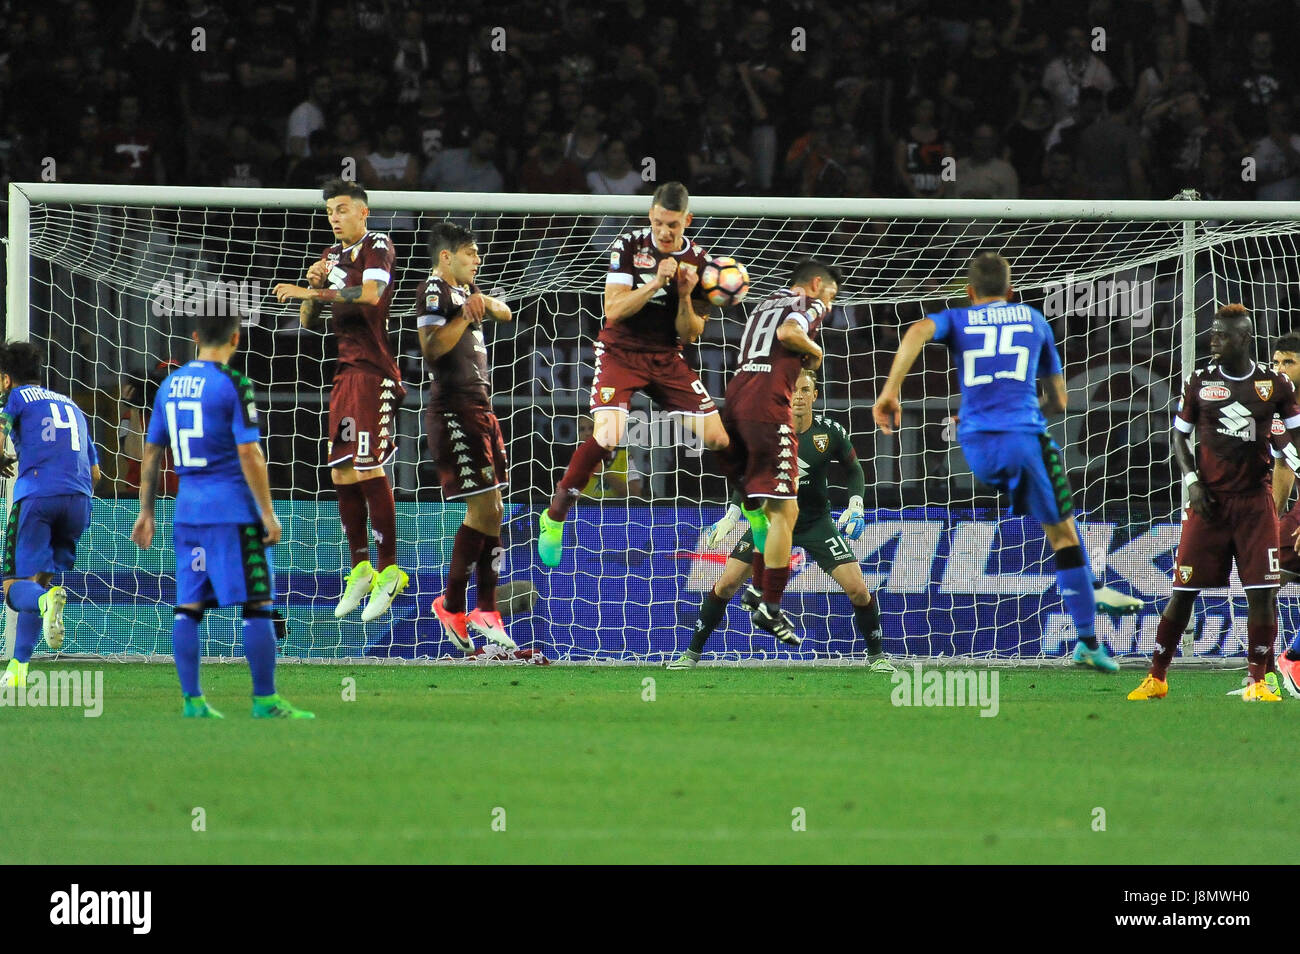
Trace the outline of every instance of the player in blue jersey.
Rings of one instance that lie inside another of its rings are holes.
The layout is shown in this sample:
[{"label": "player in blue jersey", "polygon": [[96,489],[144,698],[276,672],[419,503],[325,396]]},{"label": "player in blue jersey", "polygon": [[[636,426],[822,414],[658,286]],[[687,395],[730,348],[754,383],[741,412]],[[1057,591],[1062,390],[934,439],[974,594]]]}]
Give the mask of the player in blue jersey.
[{"label": "player in blue jersey", "polygon": [[1074,521],[1071,493],[1059,446],[1047,433],[1046,415],[1063,414],[1068,403],[1062,367],[1050,327],[1037,308],[1008,302],[1011,290],[1009,262],[996,252],[984,252],[972,259],[967,272],[970,305],[934,313],[912,324],[904,335],[884,387],[872,409],[875,422],[886,435],[901,425],[900,391],[903,380],[926,343],[933,340],[947,345],[959,370],[962,399],[957,435],[971,470],[979,480],[1009,494],[1014,513],[1037,517],[1055,554],[1058,589],[1080,637],[1072,656],[1074,662],[1110,673],[1119,667],[1097,640],[1094,627],[1097,608],[1116,613],[1135,613],[1142,603],[1106,587],[1098,587]]},{"label": "player in blue jersey", "polygon": [[[0,449],[11,433],[18,457],[18,472],[6,530],[3,563],[4,591],[7,603],[18,615],[14,655],[0,679],[0,686],[25,686],[30,657],[43,629],[50,650],[57,650],[63,645],[66,592],[63,586],[49,586],[55,574],[73,569],[77,544],[90,522],[92,491],[100,476],[98,457],[84,413],[67,397],[40,386],[42,363],[39,349],[29,342],[12,342],[0,347],[0,388],[6,396],[0,419]],[[11,476],[12,458],[0,462],[0,476]]]},{"label": "player in blue jersey", "polygon": [[270,546],[280,541],[281,527],[273,511],[266,462],[261,450],[252,382],[228,364],[240,341],[240,315],[223,302],[209,301],[193,335],[198,345],[197,358],[174,371],[159,387],[149,425],[141,468],[140,511],[131,539],[144,550],[151,546],[155,530],[155,497],[164,445],[170,445],[179,482],[174,521],[177,593],[173,629],[174,656],[184,698],[183,713],[186,717],[222,718],[203,698],[199,683],[199,627],[207,607],[239,605],[243,607],[242,639],[252,675],[254,718],[314,718],[313,714],[295,708],[275,692],[276,621],[270,605],[275,595]]}]

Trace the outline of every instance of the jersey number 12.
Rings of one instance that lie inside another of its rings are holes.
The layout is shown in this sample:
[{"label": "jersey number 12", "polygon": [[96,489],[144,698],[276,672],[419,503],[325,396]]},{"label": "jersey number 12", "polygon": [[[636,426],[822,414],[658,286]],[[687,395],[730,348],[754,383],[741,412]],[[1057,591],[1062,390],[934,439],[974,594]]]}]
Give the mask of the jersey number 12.
[{"label": "jersey number 12", "polygon": [[[208,462],[206,457],[192,456],[190,452],[190,440],[203,438],[203,426],[202,405],[200,401],[184,400],[180,401],[167,401],[165,407],[173,457],[178,465],[188,467],[206,467]],[[186,428],[178,427],[177,411],[192,413],[191,424]]]}]

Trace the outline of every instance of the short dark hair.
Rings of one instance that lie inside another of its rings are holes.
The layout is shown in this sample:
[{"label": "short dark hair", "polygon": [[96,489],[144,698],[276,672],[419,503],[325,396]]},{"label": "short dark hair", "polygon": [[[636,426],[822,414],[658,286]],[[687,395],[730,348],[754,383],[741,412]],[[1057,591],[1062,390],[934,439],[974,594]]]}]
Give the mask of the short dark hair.
[{"label": "short dark hair", "polygon": [[824,280],[835,282],[837,286],[842,285],[842,275],[839,269],[817,259],[810,258],[801,261],[793,268],[789,281],[789,286],[803,285],[821,276]]},{"label": "short dark hair", "polygon": [[1006,294],[1010,285],[1010,264],[1001,254],[991,251],[985,251],[976,255],[969,264],[967,271],[967,281],[979,297],[999,296]]},{"label": "short dark hair", "polygon": [[658,186],[652,196],[652,205],[657,205],[665,210],[681,212],[688,212],[689,202],[689,193],[685,185],[676,181],[669,181]]},{"label": "short dark hair", "polygon": [[433,226],[431,230],[429,243],[430,251],[436,265],[442,251],[446,250],[454,254],[460,249],[468,245],[477,243],[474,233],[470,230],[450,221],[442,221]]},{"label": "short dark hair", "polygon": [[1274,352],[1283,352],[1300,354],[1300,333],[1294,332],[1289,332],[1279,337],[1275,343],[1273,348]]},{"label": "short dark hair", "polygon": [[196,318],[195,330],[198,335],[199,346],[219,347],[227,344],[231,337],[240,327],[243,320],[247,317],[238,303],[224,296],[215,296],[205,301],[201,312]]},{"label": "short dark hair", "polygon": [[358,182],[337,178],[325,183],[322,192],[323,199],[327,201],[336,197],[345,196],[359,200],[364,203],[368,204],[368,198],[365,190]]},{"label": "short dark hair", "polygon": [[43,362],[40,349],[33,343],[26,341],[11,341],[0,345],[0,373],[8,374],[18,384],[40,383],[42,374]]}]

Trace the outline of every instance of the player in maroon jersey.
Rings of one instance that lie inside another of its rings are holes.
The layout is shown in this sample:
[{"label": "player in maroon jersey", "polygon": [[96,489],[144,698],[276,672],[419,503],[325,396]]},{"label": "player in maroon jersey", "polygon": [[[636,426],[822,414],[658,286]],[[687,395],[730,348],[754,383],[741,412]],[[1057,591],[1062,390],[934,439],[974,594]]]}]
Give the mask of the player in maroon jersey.
[{"label": "player in maroon jersey", "polygon": [[[334,614],[338,619],[352,612],[369,593],[362,621],[372,621],[388,610],[396,596],[408,586],[409,576],[396,565],[396,520],[393,493],[384,467],[396,453],[395,411],[406,394],[388,337],[388,312],[394,289],[395,248],[386,234],[367,230],[368,197],[359,184],[339,179],[326,185],[323,192],[328,219],[338,242],[325,250],[307,272],[307,288],[281,282],[273,289],[278,300],[301,299],[300,321],[308,329],[320,328],[323,305],[331,305],[330,329],[338,339],[338,362],[330,395],[328,463],[353,564]],[[366,514],[377,545],[377,568],[371,566]]]},{"label": "player in maroon jersey", "polygon": [[[433,601],[432,609],[451,641],[467,654],[475,651],[470,633],[512,650],[517,647],[506,633],[497,605],[497,579],[503,551],[499,544],[503,511],[502,490],[507,484],[507,461],[501,429],[490,403],[486,345],[481,327],[484,316],[499,322],[510,322],[513,313],[503,301],[483,294],[474,282],[481,260],[473,233],[451,222],[441,222],[432,229],[431,250],[436,264],[416,299],[420,347],[429,371],[430,393],[425,417],[429,449],[437,469],[446,501],[464,501],[468,512],[455,537],[445,593]],[[477,607],[466,614],[466,591],[471,567],[477,572]]]},{"label": "player in maroon jersey", "polygon": [[[1293,444],[1300,438],[1300,414],[1294,385],[1287,376],[1253,361],[1253,320],[1240,303],[1219,308],[1210,330],[1211,361],[1188,379],[1176,419],[1172,445],[1188,491],[1189,507],[1184,516],[1174,569],[1173,592],[1158,624],[1157,643],[1149,674],[1127,698],[1134,700],[1160,699],[1168,693],[1166,673],[1201,589],[1227,587],[1233,559],[1247,596],[1248,664],[1250,679],[1242,698],[1248,701],[1280,701],[1264,680],[1276,634],[1276,592],[1281,580],[1277,515],[1271,489],[1270,454],[1278,455],[1271,431],[1275,414],[1281,420]],[[1293,468],[1300,465],[1300,456],[1292,449],[1285,455]],[[1194,433],[1198,439],[1195,457],[1187,440]]]},{"label": "player in maroon jersey", "polygon": [[752,623],[788,645],[798,646],[802,641],[779,605],[788,579],[793,529],[798,516],[798,442],[790,401],[801,369],[817,370],[824,353],[814,339],[839,290],[840,272],[828,265],[810,258],[794,267],[788,286],[773,293],[752,309],[741,340],[737,371],[726,388],[723,421],[732,442],[727,464],[732,485],[746,498],[744,510],[754,529],[753,587],[761,592],[761,599],[751,610]]},{"label": "player in maroon jersey", "polygon": [[708,316],[708,305],[691,297],[707,253],[683,234],[692,221],[688,192],[680,182],[659,185],[652,198],[648,228],[625,233],[612,246],[604,296],[605,325],[597,338],[590,407],[594,424],[593,434],[575,451],[546,511],[539,515],[538,556],[547,567],[560,565],[564,522],[573,503],[601,464],[610,462],[623,439],[630,400],[641,391],[670,414],[682,416],[688,429],[710,450],[721,451],[730,441],[713,401],[682,355],[682,345],[699,339]]}]

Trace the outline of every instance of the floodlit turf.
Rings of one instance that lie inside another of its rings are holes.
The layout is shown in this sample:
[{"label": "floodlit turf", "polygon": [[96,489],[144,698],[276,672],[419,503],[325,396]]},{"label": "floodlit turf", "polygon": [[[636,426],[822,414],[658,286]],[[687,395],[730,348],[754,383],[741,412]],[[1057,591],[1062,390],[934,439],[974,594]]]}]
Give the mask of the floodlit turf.
[{"label": "floodlit turf", "polygon": [[[248,672],[242,665],[204,666],[205,691],[226,721],[184,720],[171,667],[105,664],[103,716],[84,719],[80,710],[0,708],[6,770],[1,777],[0,863],[457,862],[1256,862],[1261,840],[1287,845],[1300,827],[1300,801],[1290,768],[1298,703],[1248,704],[1225,696],[1241,672],[1174,672],[1168,700],[1138,704],[1123,697],[1142,677],[1135,669],[1111,677],[1071,671],[1000,672],[998,715],[985,719],[976,708],[901,708],[891,705],[891,679],[858,669],[702,668],[685,673],[648,668],[283,666],[279,687],[295,704],[318,713],[314,723],[249,719]],[[356,678],[356,701],[342,699],[344,678]],[[1093,831],[1095,809],[1105,810],[1105,831]],[[791,829],[801,808],[807,830]],[[198,808],[207,830],[195,831]]]}]

